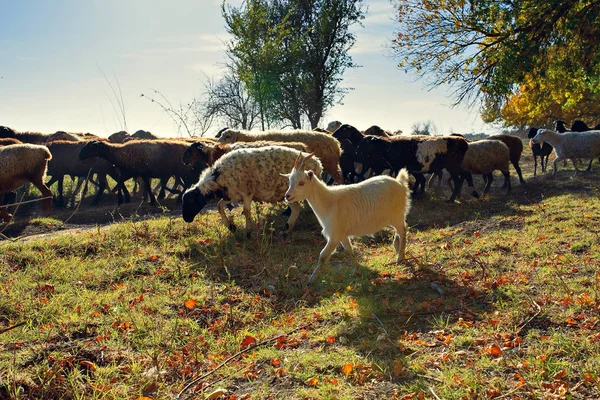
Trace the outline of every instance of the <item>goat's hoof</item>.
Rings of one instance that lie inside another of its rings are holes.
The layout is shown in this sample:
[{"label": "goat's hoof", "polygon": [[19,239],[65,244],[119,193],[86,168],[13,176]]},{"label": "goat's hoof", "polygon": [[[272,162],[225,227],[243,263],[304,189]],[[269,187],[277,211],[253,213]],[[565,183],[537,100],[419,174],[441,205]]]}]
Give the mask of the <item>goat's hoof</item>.
[{"label": "goat's hoof", "polygon": [[475,191],[474,190],[471,194],[472,196],[476,198],[480,198],[480,195]]}]

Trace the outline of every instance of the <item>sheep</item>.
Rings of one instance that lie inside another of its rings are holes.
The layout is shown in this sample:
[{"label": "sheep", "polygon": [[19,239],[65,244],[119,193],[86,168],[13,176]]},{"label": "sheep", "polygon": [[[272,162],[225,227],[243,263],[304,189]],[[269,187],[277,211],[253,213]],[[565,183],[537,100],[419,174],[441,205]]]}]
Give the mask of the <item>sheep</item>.
[{"label": "sheep", "polygon": [[460,192],[461,184],[462,164],[464,156],[468,148],[468,143],[464,138],[452,136],[439,137],[431,136],[396,136],[387,138],[372,136],[365,136],[361,141],[356,151],[357,157],[363,164],[363,170],[371,167],[382,168],[387,167],[394,172],[406,167],[410,173],[414,175],[416,180],[413,191],[417,191],[420,185],[422,194],[424,190],[425,180],[423,173],[439,171],[445,169],[449,172],[454,183],[454,190],[448,202],[453,202]]},{"label": "sheep", "polygon": [[160,139],[160,138],[148,131],[142,130],[138,130],[133,135],[132,133],[131,138],[135,139],[150,140],[155,140]]},{"label": "sheep", "polygon": [[268,141],[246,142],[240,142],[229,144],[216,143],[212,144],[207,141],[203,142],[199,141],[192,144],[187,148],[182,157],[182,163],[200,171],[204,169],[207,165],[211,166],[225,154],[236,149],[247,148],[257,148],[277,145],[287,147],[306,152],[306,145],[299,142],[278,142]]},{"label": "sheep", "polygon": [[[462,165],[463,172],[462,179],[467,180],[469,187],[473,187],[472,174],[479,174],[484,176],[486,183],[483,193],[483,197],[488,192],[493,180],[493,171],[500,170],[504,176],[507,188],[507,194],[511,193],[511,187],[509,169],[510,155],[510,151],[507,145],[503,141],[492,139],[474,141],[469,143],[467,152],[465,153]],[[471,193],[475,197],[479,197],[478,192],[474,191]]]},{"label": "sheep", "polygon": [[128,132],[124,131],[119,131],[108,136],[108,141],[111,143],[124,143],[126,140],[131,138],[131,136]]},{"label": "sheep", "polygon": [[575,120],[572,125],[571,127],[571,131],[576,132],[582,132],[594,130],[598,130],[600,126],[600,125],[598,125],[594,128],[588,127],[586,123],[581,120]]},{"label": "sheep", "polygon": [[[133,177],[141,177],[144,183],[145,188],[150,198],[150,204],[156,204],[156,200],[152,192],[150,182],[151,178],[159,178],[166,182],[171,176],[175,176],[177,182],[183,183],[184,188],[190,185],[193,178],[192,170],[181,163],[181,158],[188,145],[182,142],[165,140],[154,140],[150,141],[140,140],[134,140],[123,144],[93,141],[86,144],[79,153],[79,158],[83,160],[93,157],[100,157],[105,159],[116,166],[120,174],[119,187],[123,185],[124,181]],[[119,192],[118,199],[119,206],[123,201],[123,196]],[[127,192],[125,192],[125,201],[129,202],[130,200]]]},{"label": "sheep", "polygon": [[16,132],[12,129],[8,127],[4,126],[0,126],[0,138],[11,138],[19,140],[23,143],[36,144],[41,144],[45,143],[49,135],[44,134],[37,132]]},{"label": "sheep", "polygon": [[55,141],[67,141],[80,142],[84,140],[83,138],[75,134],[64,132],[66,131],[58,131],[53,134],[49,135],[46,140],[46,144],[47,143]]},{"label": "sheep", "polygon": [[[542,145],[533,143],[532,139],[538,132],[538,128],[531,127],[528,134],[529,142],[529,146],[532,151],[533,156],[534,160],[534,177],[536,176],[537,170],[537,158],[539,156],[542,170],[544,173],[546,170],[549,157],[553,150],[553,147],[549,143],[545,143]],[[545,162],[543,161],[545,157]]]},{"label": "sheep", "polygon": [[16,144],[22,144],[22,142],[16,139],[12,138],[1,138],[0,141],[0,146],[6,146]]},{"label": "sheep", "polygon": [[579,171],[577,164],[577,159],[583,158],[590,159],[600,156],[600,131],[576,132],[569,133],[568,135],[561,135],[555,131],[544,129],[540,129],[536,135],[531,141],[535,144],[543,144],[547,142],[553,146],[556,156],[553,163],[553,175],[556,176],[558,171],[557,164],[560,160],[571,159],[576,171],[573,177],[575,177]]},{"label": "sheep", "polygon": [[[206,198],[211,193],[222,197],[218,204],[218,208],[223,224],[232,231],[236,229],[232,222],[225,213],[225,205],[234,202],[243,201],[243,212],[245,216],[247,231],[251,224],[250,214],[252,201],[275,203],[282,201],[287,189],[287,179],[281,175],[289,171],[289,167],[299,156],[301,152],[297,150],[281,146],[268,146],[257,148],[245,148],[232,151],[223,156],[212,166],[204,170],[197,183],[184,193],[182,214],[185,222],[191,223],[195,217],[207,203]],[[291,214],[281,235],[286,235],[292,231],[301,209],[299,203],[290,204]],[[319,175],[323,172],[319,159],[313,158],[305,165]]]},{"label": "sheep", "polygon": [[333,137],[339,141],[342,149],[342,153],[339,161],[345,183],[353,183],[356,176],[359,176],[360,180],[364,179],[364,175],[367,171],[362,167],[361,173],[357,175],[355,163],[359,163],[356,154],[356,148],[365,135],[356,128],[348,124],[343,124],[333,133]]},{"label": "sheep", "polygon": [[302,130],[286,131],[265,131],[256,133],[248,131],[236,130],[229,129],[222,132],[218,142],[225,143],[230,143],[242,141],[247,142],[263,140],[282,142],[303,142],[307,147],[308,151],[314,152],[322,163],[324,172],[329,174],[338,183],[344,183],[339,164],[341,150],[339,141],[330,135],[318,132]]},{"label": "sheep", "polygon": [[[32,182],[41,193],[43,197],[50,197],[42,201],[42,208],[46,216],[50,214],[52,203],[52,193],[44,183],[45,176],[48,162],[53,156],[45,146],[29,144],[15,144],[0,148],[0,194],[10,192],[16,190],[27,182]],[[8,221],[13,217],[8,212],[6,207],[0,207],[0,219],[4,221]]]},{"label": "sheep", "polygon": [[[72,204],[85,178],[97,174],[98,186],[97,194],[92,203],[94,205],[98,204],[105,190],[108,186],[107,179],[107,175],[118,181],[118,177],[112,163],[100,158],[94,158],[86,160],[80,160],[78,156],[82,149],[87,143],[83,141],[78,142],[68,141],[54,141],[46,144],[53,157],[48,164],[48,169],[47,173],[52,176],[51,180],[46,184],[49,187],[58,181],[58,189],[57,204],[63,207],[63,181],[65,175],[78,178],[77,184],[67,204]],[[87,183],[86,183],[82,197],[84,197],[87,190]],[[123,185],[122,189],[127,190]]]},{"label": "sheep", "polygon": [[[525,184],[526,182],[523,177],[521,169],[519,163],[523,149],[523,143],[521,138],[512,135],[502,134],[494,135],[487,137],[488,140],[498,140],[504,143],[508,147],[510,155],[510,161],[517,173],[521,184]],[[504,188],[507,184],[507,181],[505,181]]]},{"label": "sheep", "polygon": [[333,133],[342,126],[342,122],[335,120],[336,121],[331,121],[328,125],[326,129],[329,132]]},{"label": "sheep", "polygon": [[555,130],[560,133],[563,133],[568,132],[567,127],[566,129],[566,124],[564,121],[560,120],[555,120],[554,123]]},{"label": "sheep", "polygon": [[407,226],[406,217],[410,208],[410,190],[408,186],[408,170],[402,169],[395,179],[387,176],[379,176],[356,184],[328,187],[318,178],[318,174],[311,170],[305,172],[305,166],[314,154],[303,157],[301,153],[296,160],[290,174],[285,174],[289,180],[289,187],[285,194],[286,201],[290,204],[295,204],[306,199],[323,228],[322,233],[328,242],[320,253],[318,263],[308,279],[308,284],[311,283],[320,267],[326,263],[338,244],[342,244],[343,248],[351,254],[354,265],[356,261],[350,237],[372,234],[390,225],[396,229],[393,243],[397,256],[397,263],[401,262],[405,256]]},{"label": "sheep", "polygon": [[363,132],[364,135],[371,135],[385,137],[390,137],[395,135],[392,132],[384,130],[378,126],[377,125],[373,125]]}]

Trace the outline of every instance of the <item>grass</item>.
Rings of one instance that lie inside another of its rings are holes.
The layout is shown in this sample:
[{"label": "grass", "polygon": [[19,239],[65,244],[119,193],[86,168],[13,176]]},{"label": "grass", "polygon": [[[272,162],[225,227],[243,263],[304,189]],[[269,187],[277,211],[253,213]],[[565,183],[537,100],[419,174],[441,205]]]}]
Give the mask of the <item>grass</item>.
[{"label": "grass", "polygon": [[[600,202],[597,172],[569,179],[570,171],[562,171],[557,179],[545,176],[516,187],[508,197],[498,189],[481,202],[467,199],[461,204],[445,205],[446,192],[415,201],[409,218],[408,263],[395,266],[391,231],[355,240],[360,263],[354,273],[344,252],[333,254],[332,265],[321,270],[313,287],[305,284],[324,242],[314,216],[306,207],[293,234],[285,240],[276,235],[284,220],[278,215],[284,206],[255,206],[251,238],[224,230],[215,211],[203,214],[191,225],[167,214],[150,219],[119,222],[102,229],[84,229],[42,239],[0,245],[0,330],[23,321],[24,325],[0,334],[0,398],[72,399],[173,398],[193,379],[208,373],[247,344],[293,332],[238,356],[188,389],[181,398],[203,398],[219,388],[227,389],[227,399],[385,399],[438,398],[449,399],[502,398],[596,398],[600,397],[600,329],[598,322],[600,279]],[[52,227],[56,220],[39,219],[30,223]],[[243,227],[243,217],[235,210],[236,223]]]}]

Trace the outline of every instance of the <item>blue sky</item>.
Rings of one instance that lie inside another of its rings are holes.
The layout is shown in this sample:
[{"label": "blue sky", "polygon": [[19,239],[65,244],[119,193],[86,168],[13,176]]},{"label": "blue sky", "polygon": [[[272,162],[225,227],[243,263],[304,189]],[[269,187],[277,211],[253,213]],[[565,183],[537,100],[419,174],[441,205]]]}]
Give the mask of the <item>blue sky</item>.
[{"label": "blue sky", "polygon": [[[169,117],[157,106],[140,97],[140,93],[151,94],[151,89],[158,89],[173,103],[185,103],[201,93],[207,76],[219,76],[222,72],[224,41],[228,40],[220,12],[221,0],[53,0],[22,0],[3,3],[0,38],[0,123],[21,131],[53,132],[57,130],[92,132],[104,137],[122,128],[119,114],[113,109],[114,97],[100,69],[114,82],[117,77],[122,90],[128,130],[146,129],[164,136],[174,136],[177,130]],[[358,41],[351,53],[361,67],[345,72],[343,86],[354,88],[343,101],[328,112],[322,125],[335,118],[363,129],[375,124],[387,129],[409,131],[413,123],[432,120],[439,134],[494,131],[481,122],[476,110],[449,107],[451,101],[443,87],[429,91],[422,82],[398,69],[385,48],[394,32],[393,7],[388,0],[364,0],[370,9],[362,26],[356,29]],[[239,0],[229,2],[238,5]]]}]

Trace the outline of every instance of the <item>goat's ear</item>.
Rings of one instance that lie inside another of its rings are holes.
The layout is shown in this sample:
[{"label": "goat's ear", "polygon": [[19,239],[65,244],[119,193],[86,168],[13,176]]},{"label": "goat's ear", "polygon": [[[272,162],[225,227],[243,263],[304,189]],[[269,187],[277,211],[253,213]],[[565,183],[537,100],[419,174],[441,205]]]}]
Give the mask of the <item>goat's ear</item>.
[{"label": "goat's ear", "polygon": [[316,153],[311,153],[307,155],[304,159],[304,161],[306,161],[313,157],[315,154]]},{"label": "goat's ear", "polygon": [[314,175],[314,172],[311,170],[310,169],[307,173],[309,181],[310,179],[311,181]]},{"label": "goat's ear", "polygon": [[291,175],[291,173],[283,174],[285,173],[281,173],[279,174],[283,177],[289,178]]}]

